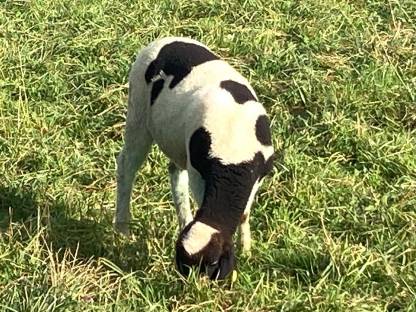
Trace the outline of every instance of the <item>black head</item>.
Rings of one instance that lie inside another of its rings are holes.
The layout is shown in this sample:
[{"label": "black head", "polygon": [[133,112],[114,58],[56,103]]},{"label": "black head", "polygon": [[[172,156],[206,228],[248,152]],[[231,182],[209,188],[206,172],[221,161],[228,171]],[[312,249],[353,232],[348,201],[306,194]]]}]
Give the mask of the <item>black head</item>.
[{"label": "black head", "polygon": [[[176,244],[176,264],[179,271],[183,276],[188,276],[192,268],[197,270],[201,274],[207,274],[211,280],[224,279],[231,273],[235,265],[235,258],[234,249],[231,236],[225,236],[220,232],[210,233],[203,226],[192,232],[191,229],[196,224],[192,221],[181,233]],[[203,231],[205,233],[197,233]]]}]

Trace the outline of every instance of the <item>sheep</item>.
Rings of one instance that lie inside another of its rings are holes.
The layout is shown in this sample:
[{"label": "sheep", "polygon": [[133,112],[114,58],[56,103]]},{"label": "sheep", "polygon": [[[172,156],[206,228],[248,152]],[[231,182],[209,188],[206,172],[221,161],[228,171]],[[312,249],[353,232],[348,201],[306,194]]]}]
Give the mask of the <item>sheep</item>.
[{"label": "sheep", "polygon": [[[240,225],[240,240],[243,252],[249,252],[251,244],[249,218],[250,210],[255,194],[263,179],[272,169],[274,152],[270,130],[270,123],[264,108],[259,102],[255,92],[246,79],[233,68],[201,43],[189,38],[169,37],[153,41],[139,53],[129,75],[128,105],[123,148],[117,159],[117,199],[114,225],[117,230],[125,234],[129,233],[130,214],[129,208],[133,183],[137,172],[154,141],[170,160],[169,173],[174,204],[179,222],[180,232],[176,245],[176,264],[180,273],[188,275],[192,266],[209,275],[209,279],[224,279],[234,269],[235,263],[233,236]],[[193,218],[189,199],[189,186],[198,208]]]}]

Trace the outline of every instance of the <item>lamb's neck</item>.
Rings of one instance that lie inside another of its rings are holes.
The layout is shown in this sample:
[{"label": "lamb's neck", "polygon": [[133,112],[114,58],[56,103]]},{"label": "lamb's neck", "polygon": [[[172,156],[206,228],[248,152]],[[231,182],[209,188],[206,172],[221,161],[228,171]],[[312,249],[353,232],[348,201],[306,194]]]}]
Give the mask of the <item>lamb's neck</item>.
[{"label": "lamb's neck", "polygon": [[235,193],[228,189],[211,187],[207,189],[202,205],[197,212],[195,219],[210,225],[222,232],[232,235],[236,232],[237,227],[240,223],[248,200],[248,195]]}]

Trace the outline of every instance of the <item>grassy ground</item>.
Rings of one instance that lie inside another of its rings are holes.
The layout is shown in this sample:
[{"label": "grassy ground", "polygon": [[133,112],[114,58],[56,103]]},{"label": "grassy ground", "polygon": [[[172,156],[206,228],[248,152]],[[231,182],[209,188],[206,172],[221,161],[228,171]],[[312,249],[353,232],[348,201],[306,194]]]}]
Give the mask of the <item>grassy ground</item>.
[{"label": "grassy ground", "polygon": [[[416,46],[416,4],[412,0],[298,1],[294,0],[198,1],[95,1],[1,0],[0,8],[0,311],[366,311],[416,311]],[[155,147],[137,180],[133,203],[133,238],[128,240],[114,234],[111,223],[114,210],[115,158],[121,146],[127,94],[126,81],[129,67],[138,49],[154,39],[166,35],[191,36],[204,42],[234,65],[249,78],[271,116],[275,146],[282,151],[273,174],[260,189],[252,220],[254,242],[253,257],[240,259],[238,280],[213,283],[193,277],[183,281],[174,268],[173,259],[177,225],[169,191],[166,160]]]}]

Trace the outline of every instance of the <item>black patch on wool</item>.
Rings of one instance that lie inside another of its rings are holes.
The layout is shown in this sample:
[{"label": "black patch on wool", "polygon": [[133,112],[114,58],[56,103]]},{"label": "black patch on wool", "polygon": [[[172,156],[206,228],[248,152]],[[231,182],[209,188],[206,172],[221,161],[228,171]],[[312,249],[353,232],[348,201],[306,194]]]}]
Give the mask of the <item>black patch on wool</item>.
[{"label": "black patch on wool", "polygon": [[150,104],[153,105],[158,96],[162,90],[164,85],[164,81],[163,79],[159,79],[153,83],[151,91],[151,95]]},{"label": "black patch on wool", "polygon": [[172,75],[173,79],[168,87],[172,89],[179,83],[192,71],[192,68],[206,62],[219,59],[216,55],[206,48],[197,44],[178,41],[175,41],[164,46],[159,52],[157,58],[150,63],[145,74],[145,79],[147,83],[151,82],[153,77],[158,76],[162,70],[167,75]]},{"label": "black patch on wool", "polygon": [[205,182],[205,192],[203,202],[201,208],[197,211],[195,219],[211,226],[231,235],[235,232],[238,225],[239,225],[250,194],[256,181],[262,178],[273,169],[273,156],[266,161],[262,153],[258,151],[252,160],[247,161],[237,164],[229,164],[225,165],[221,163],[220,159],[210,156],[211,140],[210,134],[205,128],[201,127],[194,132],[190,140],[189,147],[191,164],[201,175]]},{"label": "black patch on wool", "polygon": [[246,85],[237,82],[232,80],[224,80],[226,81],[221,81],[220,86],[222,88],[228,91],[233,97],[235,101],[239,104],[243,104],[248,101],[256,101],[256,99]]},{"label": "black patch on wool", "polygon": [[257,120],[255,126],[255,132],[257,140],[263,145],[269,146],[272,145],[272,141],[270,127],[270,122],[267,116],[265,115],[260,115]]}]

